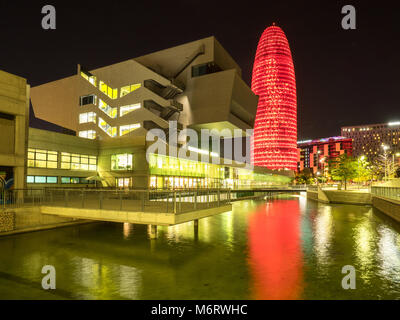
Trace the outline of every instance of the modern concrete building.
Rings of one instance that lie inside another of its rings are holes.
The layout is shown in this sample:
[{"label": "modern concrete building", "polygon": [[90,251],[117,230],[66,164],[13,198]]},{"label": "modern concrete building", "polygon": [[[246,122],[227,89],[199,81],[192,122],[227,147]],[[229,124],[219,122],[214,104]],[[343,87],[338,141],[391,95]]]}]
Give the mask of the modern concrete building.
[{"label": "modern concrete building", "polygon": [[[31,93],[32,104],[37,117],[77,132],[77,138],[57,133],[48,134],[39,130],[30,130],[28,161],[28,183],[33,185],[45,183],[82,186],[89,183],[86,178],[91,177],[103,186],[113,187],[152,188],[186,188],[251,187],[286,183],[290,181],[290,172],[279,173],[263,168],[247,169],[243,163],[227,161],[208,149],[199,149],[197,145],[192,148],[198,155],[190,160],[168,155],[153,153],[146,159],[146,151],[152,143],[145,140],[149,129],[163,129],[168,140],[170,121],[176,121],[178,130],[189,128],[198,131],[202,129],[238,130],[243,138],[247,129],[253,128],[258,98],[241,78],[241,69],[214,37],[210,37],[94,70],[87,70],[78,64],[77,75],[32,88]],[[177,144],[178,149],[185,145],[186,137]]]},{"label": "modern concrete building", "polygon": [[6,182],[9,188],[12,184],[16,188],[24,188],[25,184],[25,172],[26,168],[25,157],[27,144],[28,130],[27,132],[29,117],[29,102],[30,88],[25,79],[0,70],[0,163],[0,189]]},{"label": "modern concrete building", "polygon": [[371,161],[376,160],[378,156],[384,154],[383,145],[387,146],[389,154],[395,154],[400,152],[400,122],[388,122],[390,123],[373,124],[341,127],[341,135],[352,139],[353,143],[353,155],[357,157],[364,155]]},{"label": "modern concrete building", "polygon": [[112,65],[93,70],[87,70],[78,64],[76,75],[32,88],[31,98],[35,114],[40,118],[77,132],[80,137],[103,140],[125,136],[144,136],[149,129],[154,128],[168,129],[168,121],[177,120],[178,128],[209,129],[252,129],[254,122],[258,98],[241,78],[241,69],[214,37],[210,37],[172,48],[160,51]]}]

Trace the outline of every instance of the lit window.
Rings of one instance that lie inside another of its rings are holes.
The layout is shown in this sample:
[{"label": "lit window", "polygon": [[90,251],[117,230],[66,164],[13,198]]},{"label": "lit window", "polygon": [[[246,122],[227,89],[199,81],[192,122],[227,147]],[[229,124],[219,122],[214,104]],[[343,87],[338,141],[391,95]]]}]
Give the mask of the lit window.
[{"label": "lit window", "polygon": [[86,113],[81,113],[79,116],[79,122],[80,124],[85,123],[91,122],[96,123],[96,114],[93,112],[90,112]]},{"label": "lit window", "polygon": [[81,76],[93,85],[96,86],[97,86],[97,82],[96,77],[91,75],[87,74],[86,73],[81,71]]},{"label": "lit window", "polygon": [[120,117],[121,117],[131,112],[140,108],[141,108],[141,104],[139,103],[137,104],[122,106],[120,108]]},{"label": "lit window", "polygon": [[76,154],[72,154],[63,152],[61,155],[61,168],[64,169],[79,170],[92,171],[96,171],[97,169],[97,157],[95,156]]},{"label": "lit window", "polygon": [[89,130],[85,131],[80,131],[79,133],[79,137],[90,139],[96,139],[96,131],[92,130]]},{"label": "lit window", "polygon": [[122,87],[120,91],[120,97],[122,97],[140,88],[141,86],[140,82],[139,84],[135,84]]},{"label": "lit window", "polygon": [[57,184],[58,182],[58,177],[50,176],[27,176],[27,183],[46,184]]},{"label": "lit window", "polygon": [[111,137],[115,137],[117,134],[117,127],[112,127],[105,121],[100,117],[99,118],[98,126]]},{"label": "lit window", "polygon": [[132,170],[133,164],[133,158],[132,154],[117,154],[111,156],[111,170]]},{"label": "lit window", "polygon": [[28,167],[47,168],[57,168],[58,155],[58,151],[50,151],[46,150],[34,149],[29,148],[28,151]]},{"label": "lit window", "polygon": [[130,125],[120,126],[120,136],[126,135],[127,134],[139,128],[140,128],[141,125],[139,124],[132,124]]},{"label": "lit window", "polygon": [[106,104],[103,100],[99,99],[99,109],[112,118],[116,118],[118,113],[118,109],[117,108],[113,108]]},{"label": "lit window", "polygon": [[117,99],[118,97],[118,89],[114,89],[110,87],[102,81],[99,82],[100,91],[102,92],[110,98],[113,99]]}]

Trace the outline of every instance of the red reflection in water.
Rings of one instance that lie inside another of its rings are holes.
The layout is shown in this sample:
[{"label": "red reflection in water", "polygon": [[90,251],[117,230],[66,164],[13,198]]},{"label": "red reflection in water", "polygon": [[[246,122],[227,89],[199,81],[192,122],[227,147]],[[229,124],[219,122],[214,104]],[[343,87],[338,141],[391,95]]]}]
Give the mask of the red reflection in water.
[{"label": "red reflection in water", "polygon": [[259,207],[249,218],[249,262],[253,278],[253,299],[298,299],[301,293],[303,277],[302,270],[302,256],[300,234],[300,210],[297,198],[292,200],[276,200]]}]

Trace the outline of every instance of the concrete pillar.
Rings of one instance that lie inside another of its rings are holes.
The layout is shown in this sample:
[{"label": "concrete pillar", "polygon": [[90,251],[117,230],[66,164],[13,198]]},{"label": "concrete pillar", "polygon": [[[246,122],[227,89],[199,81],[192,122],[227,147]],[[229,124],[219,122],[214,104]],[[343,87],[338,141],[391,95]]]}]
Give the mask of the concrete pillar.
[{"label": "concrete pillar", "polygon": [[156,239],[157,237],[157,225],[150,225],[148,226],[150,237],[150,239]]}]

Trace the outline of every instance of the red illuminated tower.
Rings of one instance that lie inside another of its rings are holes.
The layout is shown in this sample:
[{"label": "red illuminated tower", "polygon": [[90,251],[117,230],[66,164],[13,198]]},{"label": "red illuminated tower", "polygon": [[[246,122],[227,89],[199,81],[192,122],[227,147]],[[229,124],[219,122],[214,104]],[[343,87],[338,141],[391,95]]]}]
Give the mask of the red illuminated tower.
[{"label": "red illuminated tower", "polygon": [[296,87],[294,68],[290,49],[288,41],[282,29],[274,25],[267,28],[263,33],[258,44],[253,70],[252,79],[252,89],[255,94],[259,96],[259,99],[254,129],[254,135],[252,138],[252,154],[253,164],[271,169],[285,169],[296,170],[297,164],[297,110]]}]

